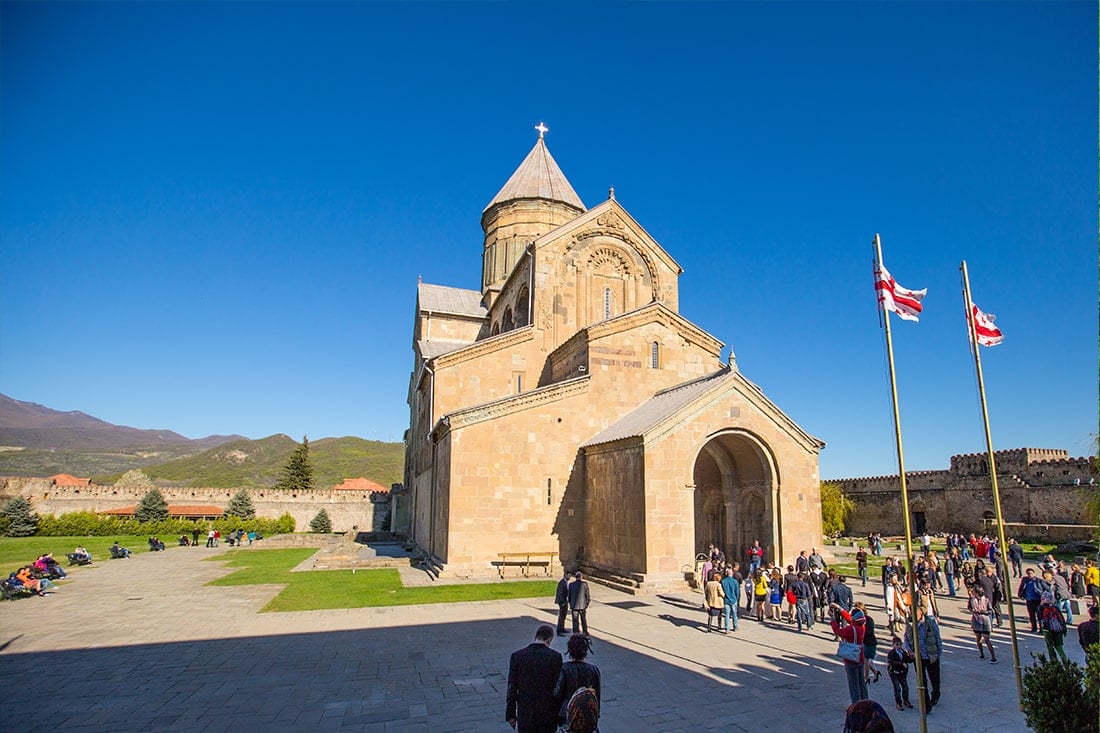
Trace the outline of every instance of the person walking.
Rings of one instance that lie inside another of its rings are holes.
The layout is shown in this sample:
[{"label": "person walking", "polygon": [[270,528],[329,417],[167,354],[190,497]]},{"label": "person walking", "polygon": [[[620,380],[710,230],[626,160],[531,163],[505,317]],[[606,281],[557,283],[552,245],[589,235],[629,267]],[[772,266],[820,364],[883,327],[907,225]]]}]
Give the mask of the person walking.
[{"label": "person walking", "polygon": [[[940,701],[940,658],[943,649],[941,633],[937,622],[934,617],[924,614],[919,605],[916,610],[918,646],[921,662],[922,671],[926,687],[926,711],[930,711]],[[905,634],[906,648],[913,652],[911,647],[912,639],[911,627],[908,623]]]},{"label": "person walking", "polygon": [[[596,731],[601,701],[601,681],[599,667],[585,661],[591,646],[589,639],[583,635],[575,634],[570,637],[567,644],[567,652],[570,660],[562,665],[553,693],[556,699],[561,701],[559,711],[559,723],[564,724],[566,731]],[[595,703],[592,707],[578,705],[574,698],[575,693],[586,688],[592,691]],[[581,716],[585,717],[583,721],[576,719]]]},{"label": "person walking", "polygon": [[582,631],[585,636],[589,636],[586,613],[590,602],[590,595],[588,583],[584,580],[581,572],[576,570],[573,582],[569,585],[568,596],[569,605],[572,615],[572,630],[574,634]]},{"label": "person walking", "polygon": [[892,685],[897,710],[909,709],[913,708],[909,698],[909,690],[907,678],[909,666],[914,660],[910,652],[904,648],[902,640],[893,636],[892,649],[887,655],[887,669]]},{"label": "person walking", "polygon": [[814,623],[814,615],[811,605],[814,592],[807,580],[807,572],[799,573],[798,580],[793,584],[792,589],[796,599],[795,607],[797,623],[797,629],[800,633],[805,625],[807,630],[812,630]]},{"label": "person walking", "polygon": [[534,641],[526,647],[513,653],[510,658],[507,685],[505,721],[520,733],[554,733],[558,726],[558,705],[554,690],[563,665],[562,655],[550,648],[554,635],[554,629],[548,625],[540,625],[536,631]]},{"label": "person walking", "polygon": [[718,572],[713,572],[704,587],[705,606],[707,613],[707,632],[712,631],[712,627],[726,633],[721,627],[721,616],[723,612],[724,600],[724,593]]},{"label": "person walking", "polygon": [[[830,609],[834,612],[831,624],[833,632],[841,641],[841,649],[837,651],[843,661],[849,689],[851,703],[868,698],[867,685],[864,676],[864,666],[865,658],[863,650],[865,635],[865,618],[863,612],[857,609],[850,613],[835,602],[830,604]],[[842,655],[845,643],[855,646],[851,656]]]},{"label": "person walking", "polygon": [[569,606],[569,582],[572,576],[567,569],[563,568],[563,576],[559,581],[557,585],[555,597],[555,602],[558,607],[558,614],[556,632],[558,636],[564,636],[567,634],[565,626],[565,622]]},{"label": "person walking", "polygon": [[1048,650],[1049,658],[1053,661],[1056,655],[1064,661],[1068,661],[1063,645],[1067,627],[1066,620],[1057,604],[1053,592],[1047,591],[1042,594],[1039,612],[1040,626]]},{"label": "person walking", "polygon": [[1027,568],[1020,583],[1017,592],[1018,597],[1025,601],[1032,632],[1038,632],[1038,614],[1042,591],[1041,579],[1035,577],[1035,572],[1033,568]]},{"label": "person walking", "polygon": [[990,650],[991,663],[997,663],[996,655],[990,637],[992,622],[992,607],[981,584],[975,583],[970,590],[971,595],[968,601],[968,610],[971,614],[971,626],[980,655],[980,659],[985,659],[983,644]]},{"label": "person walking", "polygon": [[732,619],[732,631],[736,632],[738,627],[738,612],[741,590],[743,581],[739,572],[739,563],[735,562],[725,570],[725,577],[721,582],[721,588],[723,592],[723,627],[725,632],[730,632]]},{"label": "person walking", "polygon": [[1010,538],[1008,542],[1008,549],[1007,554],[1011,564],[1013,577],[1020,577],[1022,573],[1022,564],[1024,557],[1023,549],[1014,538]]},{"label": "person walking", "polygon": [[861,587],[866,587],[868,576],[868,553],[861,545],[856,554],[856,558],[858,573],[861,580]]}]

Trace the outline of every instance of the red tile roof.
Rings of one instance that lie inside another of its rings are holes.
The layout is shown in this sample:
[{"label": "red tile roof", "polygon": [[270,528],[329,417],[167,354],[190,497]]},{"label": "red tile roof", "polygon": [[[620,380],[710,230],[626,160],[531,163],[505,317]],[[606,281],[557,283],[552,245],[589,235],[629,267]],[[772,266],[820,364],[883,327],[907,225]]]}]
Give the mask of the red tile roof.
[{"label": "red tile roof", "polygon": [[347,478],[340,484],[334,487],[334,490],[341,491],[366,491],[374,493],[382,492],[389,493],[390,489],[370,480],[366,478],[361,477],[359,478]]},{"label": "red tile roof", "polygon": [[80,478],[65,474],[58,474],[48,477],[55,486],[88,486],[92,483],[90,478]]}]

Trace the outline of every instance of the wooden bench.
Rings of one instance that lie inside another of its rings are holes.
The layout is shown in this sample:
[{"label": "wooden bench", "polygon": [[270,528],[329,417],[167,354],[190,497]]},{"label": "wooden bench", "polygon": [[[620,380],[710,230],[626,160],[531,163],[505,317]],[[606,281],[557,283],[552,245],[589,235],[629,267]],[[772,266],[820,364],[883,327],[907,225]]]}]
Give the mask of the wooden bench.
[{"label": "wooden bench", "polygon": [[498,566],[499,577],[504,578],[504,567],[509,566],[523,567],[523,576],[529,577],[530,566],[543,567],[547,576],[551,575],[554,559],[558,556],[558,552],[515,552],[513,553],[498,553],[500,560],[491,563]]}]

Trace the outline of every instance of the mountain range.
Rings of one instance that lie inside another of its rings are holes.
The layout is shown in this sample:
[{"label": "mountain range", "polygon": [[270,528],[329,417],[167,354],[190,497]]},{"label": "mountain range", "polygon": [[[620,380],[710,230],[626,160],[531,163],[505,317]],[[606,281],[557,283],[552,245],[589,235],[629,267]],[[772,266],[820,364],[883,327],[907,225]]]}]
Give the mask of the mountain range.
[{"label": "mountain range", "polygon": [[[282,433],[254,441],[238,435],[215,435],[193,440],[169,430],[145,430],[115,425],[78,411],[65,412],[0,395],[0,475],[41,477],[62,473],[93,478],[98,483],[112,483],[127,471],[138,468],[157,483],[192,486],[219,487],[271,486],[277,481],[281,468],[299,443]],[[317,488],[338,484],[344,478],[363,476],[386,486],[401,480],[405,450],[402,443],[387,443],[352,437],[311,440],[310,453]]]}]

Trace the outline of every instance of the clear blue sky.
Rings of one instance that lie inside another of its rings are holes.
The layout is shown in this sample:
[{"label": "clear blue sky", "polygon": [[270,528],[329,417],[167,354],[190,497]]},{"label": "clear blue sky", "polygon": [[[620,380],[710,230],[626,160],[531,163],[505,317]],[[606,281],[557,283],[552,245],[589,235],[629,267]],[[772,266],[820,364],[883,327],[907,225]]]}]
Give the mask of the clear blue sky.
[{"label": "clear blue sky", "polygon": [[136,427],[172,429],[192,437],[221,433],[400,440],[408,421],[406,398],[416,280],[474,289],[480,287],[481,211],[535,143],[534,124],[546,121],[548,147],[587,206],[595,206],[613,185],[618,199],[682,266],[680,312],[735,349],[739,368],[805,429],[829,443],[820,460],[824,478],[896,472],[884,343],[872,290],[870,242],[881,232],[887,265],[906,288],[929,288],[921,323],[894,322],[907,469],[945,468],[949,454],[985,450],[973,366],[966,343],[958,264],[968,261],[975,300],[1007,333],[1004,345],[982,351],[995,448],[1048,447],[1090,454],[1097,430],[1097,8],[1095,3],[401,3],[3,3],[0,7],[0,391],[13,397]]}]

